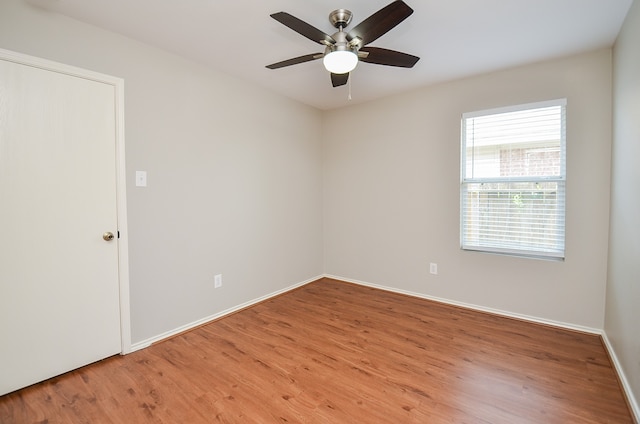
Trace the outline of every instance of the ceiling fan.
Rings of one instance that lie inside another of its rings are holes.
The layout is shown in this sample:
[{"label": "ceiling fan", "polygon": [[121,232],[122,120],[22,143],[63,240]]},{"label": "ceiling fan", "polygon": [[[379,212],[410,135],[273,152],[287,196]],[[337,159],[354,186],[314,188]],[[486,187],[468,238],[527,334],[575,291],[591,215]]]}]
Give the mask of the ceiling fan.
[{"label": "ceiling fan", "polygon": [[336,87],[346,84],[350,73],[357,65],[359,61],[375,64],[390,66],[410,68],[418,62],[419,57],[393,50],[366,46],[389,31],[412,14],[414,10],[401,0],[397,0],[384,7],[360,23],[347,33],[343,30],[350,24],[352,17],[352,12],[345,9],[337,9],[330,13],[329,20],[338,31],[331,36],[303,21],[285,12],[280,12],[269,15],[274,19],[312,41],[325,46],[324,52],[308,54],[265,66],[270,69],[275,69],[298,64],[322,58],[325,67],[331,74],[332,87]]}]

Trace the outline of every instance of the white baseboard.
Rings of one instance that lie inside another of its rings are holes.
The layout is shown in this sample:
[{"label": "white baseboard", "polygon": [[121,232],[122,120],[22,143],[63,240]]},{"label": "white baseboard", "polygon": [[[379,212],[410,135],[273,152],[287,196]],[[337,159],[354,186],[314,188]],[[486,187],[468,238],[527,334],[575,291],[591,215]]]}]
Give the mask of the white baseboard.
[{"label": "white baseboard", "polygon": [[256,304],[277,296],[322,278],[324,276],[320,275],[277,291],[241,304],[195,321],[158,335],[136,343],[132,344],[129,353],[146,348],[153,344],[202,325],[221,318]]},{"label": "white baseboard", "polygon": [[640,423],[640,407],[638,403],[631,387],[615,352],[615,350],[609,340],[604,330],[602,334],[602,339],[610,357],[626,395],[630,408],[634,416],[636,423]]},{"label": "white baseboard", "polygon": [[469,309],[493,314],[510,318],[515,318],[520,320],[552,326],[587,333],[598,335],[602,335],[602,330],[594,328],[567,323],[521,314],[501,310],[437,297],[424,294],[366,282],[342,277],[324,274],[324,277],[338,280],[360,285],[415,297]]}]

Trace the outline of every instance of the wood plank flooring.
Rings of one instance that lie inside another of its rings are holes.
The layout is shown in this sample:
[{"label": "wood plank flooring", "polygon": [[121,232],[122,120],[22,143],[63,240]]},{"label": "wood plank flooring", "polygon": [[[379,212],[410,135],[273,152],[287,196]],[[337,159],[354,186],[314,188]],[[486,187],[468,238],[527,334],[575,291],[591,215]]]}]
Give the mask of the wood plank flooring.
[{"label": "wood plank flooring", "polygon": [[324,279],[127,356],[116,356],[0,398],[0,422],[6,424],[21,423],[330,423],[599,423],[633,423],[616,377],[599,337],[486,314],[328,279]]}]

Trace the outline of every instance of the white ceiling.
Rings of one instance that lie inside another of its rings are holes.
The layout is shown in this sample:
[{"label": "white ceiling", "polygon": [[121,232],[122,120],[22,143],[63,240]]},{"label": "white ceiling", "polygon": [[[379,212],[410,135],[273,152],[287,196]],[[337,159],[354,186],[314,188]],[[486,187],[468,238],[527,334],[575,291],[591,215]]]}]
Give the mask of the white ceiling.
[{"label": "white ceiling", "polygon": [[407,69],[360,63],[351,76],[352,101],[348,100],[349,85],[333,88],[320,60],[275,70],[266,69],[265,65],[309,53],[322,52],[323,48],[269,17],[274,12],[285,11],[329,34],[335,32],[327,17],[332,10],[342,8],[352,10],[354,17],[347,31],[376,11],[387,5],[391,0],[72,0],[27,0],[34,4],[134,38],[260,85],[294,99],[321,109],[330,109],[374,99],[426,85],[613,45],[628,10],[633,0],[404,0],[414,11],[413,15],[370,45],[401,51],[422,57],[413,69]]}]

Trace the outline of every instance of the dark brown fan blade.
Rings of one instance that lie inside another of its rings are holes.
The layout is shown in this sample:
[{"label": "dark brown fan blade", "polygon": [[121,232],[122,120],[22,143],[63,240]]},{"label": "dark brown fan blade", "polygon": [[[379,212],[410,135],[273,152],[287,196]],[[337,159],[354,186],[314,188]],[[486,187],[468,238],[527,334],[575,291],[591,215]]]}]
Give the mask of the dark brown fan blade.
[{"label": "dark brown fan blade", "polygon": [[335,44],[336,42],[332,37],[322,31],[303,21],[285,12],[280,12],[269,15],[274,19],[293,30],[314,42],[324,45],[328,44]]},{"label": "dark brown fan blade", "polygon": [[331,73],[331,79],[333,87],[336,87],[344,85],[348,82],[349,74],[350,73],[341,74],[337,74]]},{"label": "dark brown fan blade", "polygon": [[400,67],[411,68],[417,63],[420,58],[409,54],[387,49],[374,47],[364,47],[358,51],[368,53],[367,57],[361,56],[359,61],[375,64]]},{"label": "dark brown fan blade", "polygon": [[370,16],[355,27],[348,33],[347,38],[350,41],[357,37],[363,40],[363,45],[367,45],[386,33],[412,14],[414,10],[401,0],[397,0]]},{"label": "dark brown fan blade", "polygon": [[268,65],[266,67],[270,69],[276,69],[289,66],[298,64],[314,60],[323,57],[323,53],[313,53],[315,54],[310,54],[294,58]]}]

